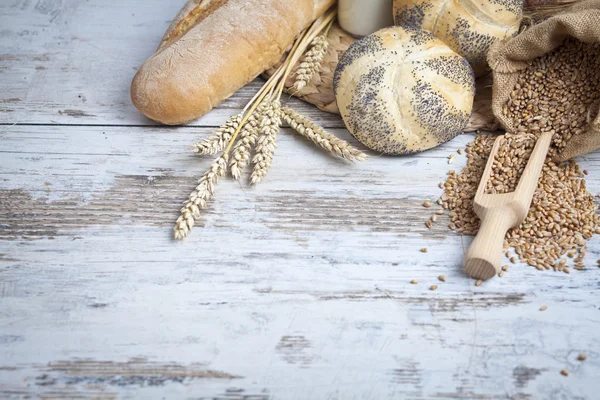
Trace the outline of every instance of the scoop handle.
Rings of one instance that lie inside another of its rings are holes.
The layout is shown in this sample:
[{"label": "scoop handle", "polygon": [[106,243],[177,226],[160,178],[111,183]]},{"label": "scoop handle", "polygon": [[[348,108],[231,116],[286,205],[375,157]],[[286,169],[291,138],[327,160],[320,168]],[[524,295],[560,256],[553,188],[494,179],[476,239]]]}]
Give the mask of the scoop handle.
[{"label": "scoop handle", "polygon": [[493,210],[488,210],[482,219],[480,228],[478,233],[468,249],[464,257],[464,268],[466,273],[473,278],[485,280],[489,279],[499,272],[500,268],[504,239],[506,233],[511,227],[512,218],[508,215],[506,210],[498,209]]}]

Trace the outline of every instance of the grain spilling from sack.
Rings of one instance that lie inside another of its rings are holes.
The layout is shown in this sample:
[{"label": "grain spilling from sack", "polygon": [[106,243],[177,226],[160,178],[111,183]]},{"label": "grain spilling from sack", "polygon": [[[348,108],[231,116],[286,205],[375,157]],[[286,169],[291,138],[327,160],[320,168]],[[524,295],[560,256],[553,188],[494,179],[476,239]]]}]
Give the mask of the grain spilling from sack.
[{"label": "grain spilling from sack", "polygon": [[574,39],[567,39],[564,44],[552,52],[533,60],[529,66],[520,74],[516,86],[503,110],[504,115],[512,119],[516,130],[521,133],[532,133],[538,136],[543,132],[554,131],[552,146],[549,155],[553,157],[561,151],[572,136],[585,132],[587,126],[598,113],[598,101],[600,97],[600,43],[587,44]]},{"label": "grain spilling from sack", "polygon": [[[527,216],[521,225],[508,231],[504,243],[505,248],[513,248],[520,260],[540,270],[550,269],[570,273],[568,265],[572,263],[575,269],[583,269],[587,240],[600,231],[597,210],[593,202],[593,195],[588,192],[582,171],[574,160],[560,165],[551,161],[573,136],[585,132],[588,125],[597,116],[600,97],[600,44],[588,44],[572,39],[568,39],[554,51],[532,61],[520,74],[503,113],[512,120],[516,131],[506,135],[494,160],[491,178],[486,184],[486,193],[507,193],[515,190],[537,139],[544,132],[553,132],[552,144]],[[459,173],[449,171],[440,204],[450,211],[450,228],[469,235],[476,235],[480,222],[473,209],[473,201],[496,137],[492,135],[481,135],[467,146],[467,166]],[[517,261],[511,256],[511,263]]]},{"label": "grain spilling from sack", "polygon": [[[519,227],[509,230],[505,238],[505,248],[512,247],[522,261],[540,270],[551,269],[568,273],[567,256],[571,256],[576,269],[583,269],[583,260],[586,250],[586,240],[590,239],[597,230],[599,222],[596,207],[593,202],[593,195],[587,191],[585,179],[578,164],[573,161],[559,165],[548,160],[544,166],[526,219]],[[496,136],[492,135],[481,135],[467,145],[467,166],[459,173],[450,170],[441,198],[443,207],[449,210],[451,221],[450,227],[464,234],[475,235],[479,228],[480,221],[473,209],[473,200]]]}]

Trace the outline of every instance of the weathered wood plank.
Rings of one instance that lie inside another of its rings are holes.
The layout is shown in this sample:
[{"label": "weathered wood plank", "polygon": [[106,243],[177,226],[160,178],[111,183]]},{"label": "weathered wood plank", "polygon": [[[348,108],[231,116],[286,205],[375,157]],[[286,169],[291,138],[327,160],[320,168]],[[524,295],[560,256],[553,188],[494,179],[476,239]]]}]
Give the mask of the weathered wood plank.
[{"label": "weathered wood plank", "polygon": [[[134,127],[154,124],[140,116],[129,102],[128,85],[137,67],[152,51],[180,4],[153,0],[89,2],[70,0],[16,0],[0,4],[0,82],[4,83],[0,105],[0,199],[0,398],[111,399],[158,398],[221,399],[284,399],[595,398],[600,364],[596,294],[600,281],[595,263],[600,256],[597,237],[590,242],[585,269],[571,274],[543,273],[522,265],[513,265],[504,277],[477,287],[461,273],[461,256],[470,239],[447,232],[444,218],[430,231],[423,224],[429,213],[419,204],[440,194],[437,185],[448,168],[445,157],[472,138],[465,135],[434,151],[403,158],[373,156],[368,163],[353,165],[332,159],[287,130],[281,137],[272,173],[255,189],[243,182],[221,181],[209,210],[190,238],[180,244],[171,240],[171,227],[181,203],[211,159],[197,159],[187,148],[217,125],[244,105],[261,83],[254,83],[192,126],[181,128]],[[600,192],[600,181],[595,176],[600,156],[594,153],[582,160],[592,193]],[[296,102],[294,106],[328,127],[342,127],[340,119]],[[589,355],[585,363],[575,360],[580,351]],[[351,140],[346,130],[333,129],[336,134]],[[563,367],[572,372],[567,379],[558,374]],[[447,275],[448,283],[437,282],[438,274]],[[73,124],[82,126],[40,126],[36,124]],[[433,283],[440,285],[435,293],[426,289]],[[465,161],[459,156],[455,168]]]},{"label": "weathered wood plank", "polygon": [[[194,140],[211,132],[209,128],[170,128],[15,126],[0,133],[0,398],[91,398],[297,399],[476,398],[594,398],[600,365],[596,292],[600,279],[595,263],[600,254],[597,238],[592,239],[586,260],[590,268],[570,274],[544,273],[522,265],[513,265],[504,277],[477,287],[461,273],[461,255],[470,240],[448,232],[440,222],[431,232],[422,224],[430,213],[419,204],[440,194],[438,183],[449,168],[461,168],[463,155],[450,167],[445,157],[473,137],[467,134],[440,148],[412,157],[372,157],[367,163],[351,165],[332,159],[287,130],[281,137],[273,169],[264,183],[254,188],[227,179],[218,184],[214,202],[190,238],[181,243],[170,240],[177,209],[211,159],[199,159],[188,150]],[[597,171],[600,157],[594,153],[581,162],[586,169]],[[600,192],[600,181],[592,174],[587,177],[592,192]],[[585,363],[575,360],[580,351],[589,355]],[[563,367],[572,372],[567,379],[558,373]],[[346,130],[334,130],[337,135],[350,139]],[[448,283],[437,282],[437,275],[446,274]],[[435,293],[426,289],[433,283],[440,285]]]},{"label": "weathered wood plank", "polygon": [[[0,82],[5,82],[0,98],[0,124],[27,123],[42,123],[117,125],[153,125],[157,124],[140,115],[130,101],[129,86],[136,71],[143,61],[153,53],[170,21],[185,1],[171,1],[149,0],[86,2],[71,0],[58,1],[50,0],[37,1],[15,0],[0,3]],[[218,125],[243,108],[263,83],[260,78],[215,110],[190,125]],[[338,116],[320,112],[314,107],[293,98],[291,105],[328,127],[344,127]]]}]

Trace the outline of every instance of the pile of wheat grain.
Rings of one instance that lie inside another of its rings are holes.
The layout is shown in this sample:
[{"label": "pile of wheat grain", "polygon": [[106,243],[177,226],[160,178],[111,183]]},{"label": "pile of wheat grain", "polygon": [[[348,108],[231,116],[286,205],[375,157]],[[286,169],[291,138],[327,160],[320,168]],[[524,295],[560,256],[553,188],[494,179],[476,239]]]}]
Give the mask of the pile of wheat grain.
[{"label": "pile of wheat grain", "polygon": [[[573,264],[576,269],[582,269],[586,248],[586,240],[591,238],[594,233],[600,233],[599,222],[596,207],[593,202],[593,195],[587,191],[584,175],[577,163],[573,161],[559,165],[547,160],[543,168],[528,215],[525,220],[519,227],[509,230],[505,238],[505,249],[511,247],[523,262],[540,269],[552,269],[569,273],[567,257],[573,258]],[[459,173],[450,170],[441,199],[442,207],[449,210],[450,228],[468,235],[476,235],[480,222],[473,210],[473,200],[496,136],[492,135],[481,135],[467,145],[467,166]]]},{"label": "pile of wheat grain", "polygon": [[[572,136],[582,133],[597,114],[600,97],[600,45],[584,43],[569,39],[556,50],[533,61],[520,75],[508,102],[503,109],[504,114],[512,119],[517,130],[505,137],[494,160],[491,178],[486,184],[486,193],[505,193],[514,191],[539,135],[544,132],[553,132],[552,144],[526,219],[519,227],[510,230],[505,237],[505,249],[513,248],[520,260],[541,270],[552,269],[569,273],[569,257],[576,269],[583,269],[587,240],[600,231],[597,210],[593,202],[593,195],[587,191],[584,175],[575,161],[557,165],[550,160],[561,151]],[[447,181],[443,184],[444,192],[438,202],[444,208],[449,210],[450,228],[471,236],[478,232],[480,222],[473,209],[473,200],[496,137],[492,135],[481,135],[466,146],[467,166],[459,173],[449,171]],[[517,261],[511,256],[512,263]]]}]

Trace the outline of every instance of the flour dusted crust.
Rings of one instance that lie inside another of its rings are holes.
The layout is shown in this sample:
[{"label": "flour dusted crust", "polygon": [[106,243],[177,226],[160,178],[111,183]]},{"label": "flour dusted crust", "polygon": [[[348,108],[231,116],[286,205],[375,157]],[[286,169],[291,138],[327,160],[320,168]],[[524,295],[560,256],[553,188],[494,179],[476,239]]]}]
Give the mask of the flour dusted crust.
[{"label": "flour dusted crust", "polygon": [[153,120],[172,125],[186,123],[204,114],[277,62],[298,34],[335,2],[333,0],[189,0],[167,30],[156,53],[142,64],[133,80],[131,88],[132,101],[138,110]]},{"label": "flour dusted crust", "polygon": [[502,40],[514,36],[518,31],[523,13],[523,0],[394,0],[394,18],[397,25],[409,24],[422,28],[431,32],[470,62],[477,77],[488,71],[486,56],[488,49],[495,40]]},{"label": "flour dusted crust", "polygon": [[414,27],[393,27],[383,29],[357,41],[351,46],[340,60],[334,76],[334,90],[341,115],[349,131],[364,145],[378,152],[394,155],[409,154],[432,148],[453,138],[463,130],[468,122],[472,108],[474,95],[474,75],[467,61],[430,33]]}]

